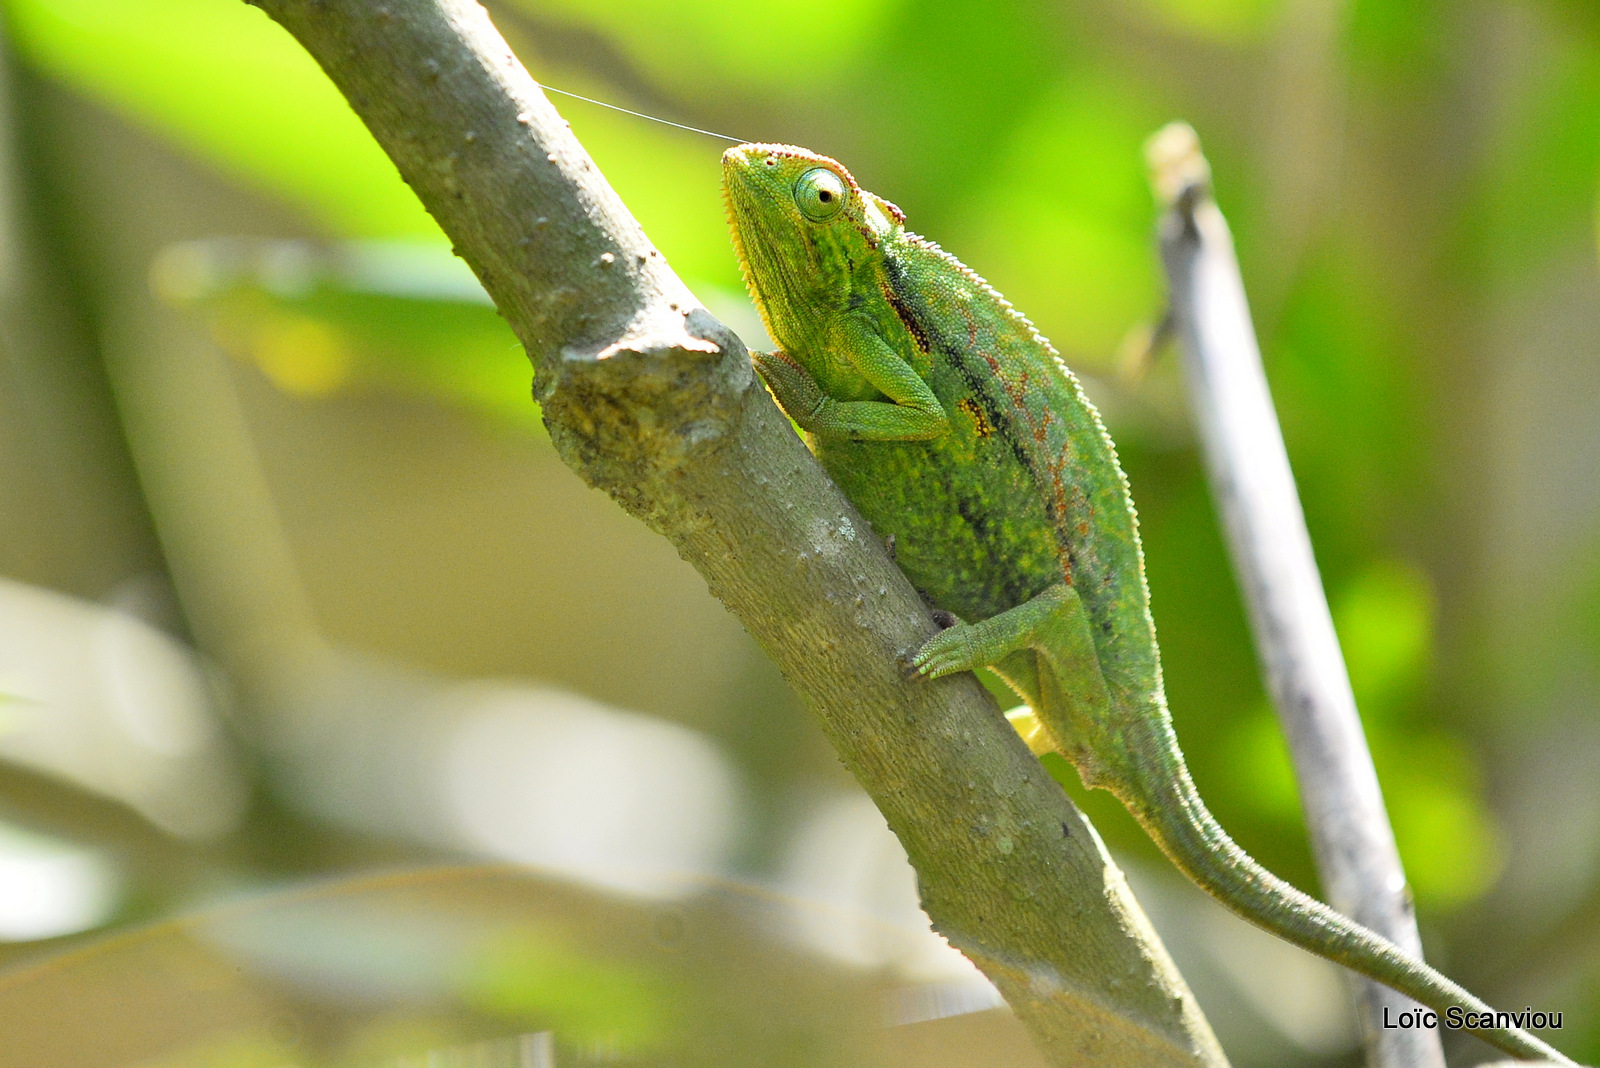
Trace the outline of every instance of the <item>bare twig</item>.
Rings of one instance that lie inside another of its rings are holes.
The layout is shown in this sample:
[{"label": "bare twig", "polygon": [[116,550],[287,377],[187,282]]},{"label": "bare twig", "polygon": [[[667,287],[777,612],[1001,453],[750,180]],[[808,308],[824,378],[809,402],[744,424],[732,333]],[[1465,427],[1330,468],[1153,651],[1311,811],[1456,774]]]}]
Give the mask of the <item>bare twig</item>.
[{"label": "bare twig", "polygon": [[911,684],[895,661],[935,631],[927,612],[873,535],[811,458],[756,380],[743,345],[702,308],[658,254],[473,0],[255,0],[298,39],[326,70],[479,277],[536,363],[535,387],[554,444],[569,465],[673,542],[809,700],[843,760],[875,800],[917,869],[923,903],[938,928],[994,981],[1054,1064],[1217,1065],[1225,1063],[1207,1025],[1091,828],[1034,760],[972,677]]},{"label": "bare twig", "polygon": [[[1152,139],[1149,152],[1158,197],[1166,207],[1158,229],[1171,292],[1171,307],[1210,477],[1267,683],[1291,749],[1318,868],[1330,905],[1421,957],[1421,946],[1409,893],[1317,568],[1264,373],[1229,229],[1210,193],[1209,171],[1192,128],[1174,123]],[[1395,1015],[1416,1003],[1378,983],[1359,978],[1357,988],[1368,1062],[1376,1068],[1445,1065],[1437,1031],[1381,1028],[1385,1008]]]}]

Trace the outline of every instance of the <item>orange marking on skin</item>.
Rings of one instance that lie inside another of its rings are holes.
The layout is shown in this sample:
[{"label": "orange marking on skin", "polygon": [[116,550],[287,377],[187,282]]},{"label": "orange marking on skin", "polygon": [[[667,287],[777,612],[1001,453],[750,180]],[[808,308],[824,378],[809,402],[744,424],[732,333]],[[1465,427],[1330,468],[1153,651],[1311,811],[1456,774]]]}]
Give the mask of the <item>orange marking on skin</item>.
[{"label": "orange marking on skin", "polygon": [[[989,367],[993,381],[1000,383],[1011,403],[1013,416],[1020,431],[1031,434],[1039,448],[1029,466],[1039,464],[1042,470],[1035,469],[1040,478],[1048,477],[1047,506],[1051,521],[1058,531],[1064,531],[1070,513],[1069,502],[1073,496],[1082,497],[1082,490],[1073,485],[1069,491],[1065,475],[1069,458],[1064,455],[1045,458],[1040,456],[1048,442],[1049,428],[1058,418],[1057,413],[1047,407],[1037,414],[1028,406],[1030,372],[1024,368],[1011,377],[1004,373],[999,358],[976,348],[976,325],[969,316],[969,346]],[[1073,585],[1073,568],[1068,552],[1063,549],[1057,555],[1064,583]],[[1087,527],[1080,525],[1079,536],[1087,536]]]},{"label": "orange marking on skin", "polygon": [[992,435],[995,429],[980,405],[974,398],[969,396],[961,399],[957,404],[957,408],[968,415],[974,421],[976,434],[981,438],[986,438]]},{"label": "orange marking on skin", "polygon": [[999,360],[985,353],[985,358],[996,373],[997,380],[1001,382],[1013,404],[1026,416],[1027,412],[1025,404],[1026,388],[1026,374],[1018,381],[1013,381],[999,373]]},{"label": "orange marking on skin", "polygon": [[[1065,513],[1067,505],[1067,495],[1066,488],[1063,484],[1061,471],[1058,467],[1054,473],[1053,484],[1055,503],[1055,514],[1053,518],[1056,522],[1060,522]],[[1063,574],[1065,583],[1071,587],[1073,581],[1071,565],[1064,551],[1058,555]]]},{"label": "orange marking on skin", "polygon": [[1017,378],[1014,384],[1007,382],[1007,388],[1015,404],[1026,411],[1026,400],[1029,384],[1029,374],[1025,369]]}]

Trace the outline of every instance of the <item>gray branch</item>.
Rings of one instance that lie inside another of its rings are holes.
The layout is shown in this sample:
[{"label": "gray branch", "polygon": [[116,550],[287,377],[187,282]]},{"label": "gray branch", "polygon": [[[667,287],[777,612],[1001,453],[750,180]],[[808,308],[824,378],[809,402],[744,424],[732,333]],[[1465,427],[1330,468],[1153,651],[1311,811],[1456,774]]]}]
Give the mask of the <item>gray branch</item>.
[{"label": "gray branch", "polygon": [[[1210,193],[1209,171],[1192,128],[1174,123],[1151,140],[1150,155],[1158,197],[1167,208],[1159,223],[1161,250],[1170,282],[1172,323],[1183,349],[1185,370],[1212,487],[1247,608],[1267,685],[1291,749],[1318,869],[1331,906],[1421,957],[1421,946],[1408,889],[1346,672],[1262,365],[1230,233]],[[1417,1004],[1381,984],[1358,978],[1358,1000],[1369,1065],[1444,1068],[1442,1049],[1436,1031],[1381,1029],[1384,1008],[1395,1014]]]},{"label": "gray branch", "polygon": [[320,62],[483,283],[535,362],[535,390],[556,448],[576,471],[670,540],[771,655],[813,709],[842,759],[877,803],[917,870],[923,903],[938,929],[994,981],[1053,1064],[1225,1065],[1208,1026],[1095,833],[1035,761],[973,677],[908,683],[896,661],[936,631],[927,611],[871,532],[815,463],[756,380],[742,343],[706,312],[668,267],[474,1],[459,0],[255,0]]}]

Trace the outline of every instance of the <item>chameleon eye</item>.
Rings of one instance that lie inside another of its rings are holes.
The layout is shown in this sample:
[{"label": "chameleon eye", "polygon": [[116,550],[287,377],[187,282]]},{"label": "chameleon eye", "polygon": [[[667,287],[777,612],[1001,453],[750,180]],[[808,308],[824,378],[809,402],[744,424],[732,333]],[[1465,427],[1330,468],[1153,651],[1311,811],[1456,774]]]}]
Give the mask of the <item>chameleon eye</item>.
[{"label": "chameleon eye", "polygon": [[829,169],[819,167],[811,169],[800,176],[794,187],[794,197],[797,207],[806,218],[816,222],[826,221],[839,213],[844,207],[847,197],[847,190],[843,181]]}]

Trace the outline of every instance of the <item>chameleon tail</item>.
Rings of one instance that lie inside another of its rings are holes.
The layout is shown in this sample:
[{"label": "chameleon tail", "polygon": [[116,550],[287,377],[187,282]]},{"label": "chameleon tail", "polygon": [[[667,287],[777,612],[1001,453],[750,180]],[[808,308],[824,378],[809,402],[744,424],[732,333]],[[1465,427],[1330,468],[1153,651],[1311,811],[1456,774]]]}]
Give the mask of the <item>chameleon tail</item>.
[{"label": "chameleon tail", "polygon": [[[1196,883],[1236,913],[1288,941],[1385,984],[1442,1014],[1453,1008],[1495,1019],[1489,1006],[1394,943],[1305,894],[1265,870],[1233,842],[1203,804],[1189,774],[1164,703],[1156,693],[1140,708],[1112,701],[1083,604],[1072,587],[1059,583],[1019,606],[975,624],[956,624],[928,641],[912,659],[919,670],[933,676],[990,664],[1030,705],[1012,712],[1007,717],[1035,753],[1054,748],[1076,765],[1086,786],[1108,789],[1119,797],[1176,865]],[[1479,1036],[1512,1054],[1570,1065],[1572,1061],[1522,1029],[1509,1026],[1471,1028]]]},{"label": "chameleon tail", "polygon": [[[1452,1007],[1475,1013],[1493,1013],[1487,1004],[1384,937],[1351,920],[1270,873],[1234,843],[1203,804],[1172,736],[1143,752],[1164,754],[1159,767],[1140,767],[1139,798],[1123,798],[1157,844],[1188,877],[1235,913],[1288,941],[1389,986],[1442,1014]],[[1519,1027],[1473,1028],[1482,1039],[1513,1055],[1572,1065],[1571,1060]],[[1162,724],[1170,736],[1171,726],[1163,715]]]}]

